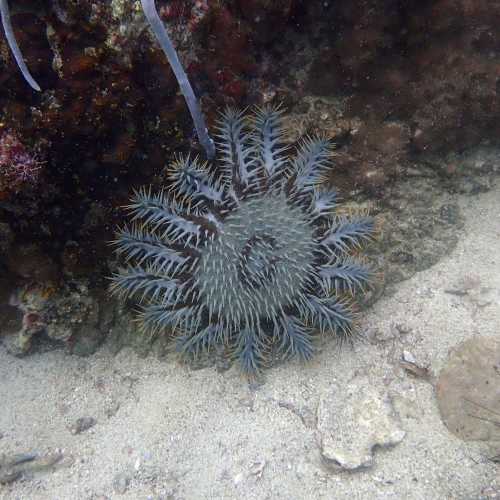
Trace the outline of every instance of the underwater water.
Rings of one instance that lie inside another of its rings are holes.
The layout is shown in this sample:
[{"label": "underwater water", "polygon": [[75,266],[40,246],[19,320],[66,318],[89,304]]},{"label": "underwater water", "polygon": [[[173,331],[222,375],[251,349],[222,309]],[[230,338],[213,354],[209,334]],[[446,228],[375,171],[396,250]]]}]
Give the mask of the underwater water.
[{"label": "underwater water", "polygon": [[0,0],[0,433],[0,499],[31,499],[410,498],[494,499],[500,496],[500,187],[499,7],[495,1],[269,0]]}]

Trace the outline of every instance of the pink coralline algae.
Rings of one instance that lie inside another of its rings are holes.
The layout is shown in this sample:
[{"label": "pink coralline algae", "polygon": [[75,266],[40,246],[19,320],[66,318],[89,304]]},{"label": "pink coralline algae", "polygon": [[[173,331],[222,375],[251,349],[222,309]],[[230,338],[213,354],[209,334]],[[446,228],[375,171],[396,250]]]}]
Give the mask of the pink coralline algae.
[{"label": "pink coralline algae", "polygon": [[188,30],[191,33],[195,31],[205,17],[209,10],[208,1],[206,0],[197,0],[191,3],[184,0],[171,0],[169,4],[159,9],[159,13],[160,17],[168,22],[177,22],[181,25],[180,21],[185,22]]},{"label": "pink coralline algae", "polygon": [[38,181],[43,162],[39,161],[36,155],[32,152],[22,143],[14,132],[7,130],[0,133],[0,198],[4,198],[10,193],[19,191],[22,187],[30,184],[34,184]]}]

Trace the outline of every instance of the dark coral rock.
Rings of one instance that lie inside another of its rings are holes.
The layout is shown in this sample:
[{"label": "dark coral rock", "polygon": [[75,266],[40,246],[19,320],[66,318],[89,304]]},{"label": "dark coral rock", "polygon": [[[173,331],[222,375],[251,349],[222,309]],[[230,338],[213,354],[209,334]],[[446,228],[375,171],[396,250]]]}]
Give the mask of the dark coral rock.
[{"label": "dark coral rock", "polygon": [[8,253],[7,265],[11,273],[25,279],[39,283],[49,282],[54,283],[58,281],[60,274],[57,264],[46,254],[40,246],[35,244],[21,245],[17,244],[14,251]]},{"label": "dark coral rock", "polygon": [[339,158],[339,165],[350,170],[350,174],[354,180],[354,185],[379,196],[383,194],[390,180],[396,178],[402,168],[401,163],[405,160],[410,140],[410,131],[404,123],[392,121],[393,122],[379,123],[373,119],[362,124],[352,136],[352,140],[342,148]]},{"label": "dark coral rock", "polygon": [[267,44],[279,37],[285,28],[286,24],[292,13],[293,0],[237,0],[236,3],[241,11],[243,18],[249,22],[251,29],[253,38],[259,43]]},{"label": "dark coral rock", "polygon": [[[466,0],[442,0],[437,2],[340,0],[331,11],[318,9],[313,20],[319,24],[323,42],[313,59],[306,88],[320,95],[344,95],[346,99],[346,113],[348,117],[356,116],[369,123],[384,125],[388,118],[400,122],[410,132],[409,143],[405,153],[400,158],[404,161],[413,153],[421,154],[457,150],[462,151],[487,139],[498,140],[500,104],[497,91],[500,74],[497,63],[500,47],[500,36],[496,27],[500,19],[500,9],[497,4],[473,2]],[[385,163],[380,179],[391,179],[389,162]],[[353,147],[358,158],[362,152]],[[334,25],[335,29],[327,30],[328,25]]]},{"label": "dark coral rock", "polygon": [[11,248],[12,244],[14,240],[14,236],[12,230],[8,224],[3,221],[0,225],[0,256],[4,257],[8,253]]},{"label": "dark coral rock", "polygon": [[[93,203],[104,199],[109,217],[119,200],[121,183],[125,187],[139,175],[149,178],[163,169],[166,149],[179,149],[179,142],[191,147],[193,140],[192,125],[184,102],[178,95],[178,86],[164,55],[147,29],[142,12],[136,9],[134,2],[93,2],[89,0],[61,0],[41,3],[36,0],[24,0],[10,6],[13,27],[30,69],[42,87],[42,94],[33,93],[22,79],[2,37],[3,67],[0,93],[0,120],[4,130],[15,130],[19,141],[45,161],[43,178],[36,188],[11,199],[11,205],[0,205],[2,219],[12,224],[13,231],[27,241],[51,235],[52,253],[60,253],[68,241],[78,241],[82,222]],[[250,77],[255,75],[258,36],[252,37],[254,18],[247,20],[238,6],[187,0],[180,2],[157,2],[160,14],[167,23],[175,44],[199,95],[210,93],[212,99],[202,99],[209,118],[213,117],[216,104],[229,100],[238,102],[246,99],[251,88]],[[266,9],[275,12],[273,5],[269,4]],[[62,224],[58,214],[65,214]]]}]

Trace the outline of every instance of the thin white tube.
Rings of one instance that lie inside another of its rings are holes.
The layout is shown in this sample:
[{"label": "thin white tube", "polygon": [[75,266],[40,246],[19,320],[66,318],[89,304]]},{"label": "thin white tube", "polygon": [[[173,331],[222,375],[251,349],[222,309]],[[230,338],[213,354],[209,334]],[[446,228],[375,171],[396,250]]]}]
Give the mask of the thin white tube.
[{"label": "thin white tube", "polygon": [[24,78],[33,89],[37,91],[41,91],[41,88],[32,76],[25,62],[15,37],[10,18],[10,15],[7,0],[0,0],[0,12],[2,24],[3,26],[8,44],[20,70]]},{"label": "thin white tube", "polygon": [[215,146],[213,140],[210,138],[200,106],[174,48],[171,42],[167,32],[159,16],[155,6],[154,0],[141,0],[142,8],[154,34],[166,56],[179,84],[181,91],[184,96],[195,126],[199,141],[205,150],[206,154],[209,159],[213,159],[215,155]]}]

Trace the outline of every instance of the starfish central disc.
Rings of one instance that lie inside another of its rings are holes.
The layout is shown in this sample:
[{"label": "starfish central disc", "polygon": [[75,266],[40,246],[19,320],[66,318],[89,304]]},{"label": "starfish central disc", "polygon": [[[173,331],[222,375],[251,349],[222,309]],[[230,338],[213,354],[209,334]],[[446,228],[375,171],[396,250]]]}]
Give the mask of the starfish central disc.
[{"label": "starfish central disc", "polygon": [[258,322],[259,318],[271,318],[278,310],[294,304],[296,298],[301,294],[313,260],[313,229],[302,210],[289,204],[283,194],[273,194],[244,201],[225,221],[222,231],[214,241],[209,241],[201,258],[196,280],[198,289],[202,292],[201,300],[211,313],[216,313],[224,323],[236,326],[249,326]]},{"label": "starfish central disc", "polygon": [[246,284],[248,288],[254,289],[259,288],[267,283],[272,283],[275,275],[276,266],[282,259],[279,254],[279,244],[275,238],[264,232],[254,234],[244,245],[238,264],[238,275],[241,283]]}]

